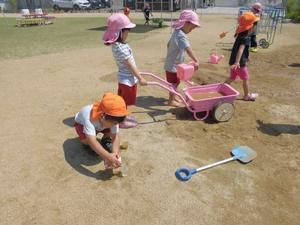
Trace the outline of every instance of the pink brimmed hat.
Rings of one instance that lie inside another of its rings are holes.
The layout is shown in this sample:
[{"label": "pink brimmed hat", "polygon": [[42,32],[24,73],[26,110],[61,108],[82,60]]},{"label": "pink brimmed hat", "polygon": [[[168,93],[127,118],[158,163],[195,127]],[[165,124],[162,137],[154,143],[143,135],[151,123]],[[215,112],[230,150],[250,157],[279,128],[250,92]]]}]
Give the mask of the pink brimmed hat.
[{"label": "pink brimmed hat", "polygon": [[184,26],[185,22],[190,22],[198,27],[200,27],[199,19],[197,14],[194,11],[190,10],[183,10],[180,15],[178,20],[175,21],[172,25],[172,27],[176,29],[180,29]]},{"label": "pink brimmed hat", "polygon": [[118,38],[121,30],[124,29],[128,28],[129,29],[134,28],[136,25],[132,23],[131,22],[127,16],[121,13],[114,13],[116,14],[112,14],[108,19],[108,24],[107,29],[103,36],[103,39],[104,43],[111,43],[115,42]]},{"label": "pink brimmed hat", "polygon": [[263,7],[261,3],[257,2],[253,4],[251,8],[252,8],[252,12],[254,10],[258,12],[259,13],[261,13],[263,9]]}]

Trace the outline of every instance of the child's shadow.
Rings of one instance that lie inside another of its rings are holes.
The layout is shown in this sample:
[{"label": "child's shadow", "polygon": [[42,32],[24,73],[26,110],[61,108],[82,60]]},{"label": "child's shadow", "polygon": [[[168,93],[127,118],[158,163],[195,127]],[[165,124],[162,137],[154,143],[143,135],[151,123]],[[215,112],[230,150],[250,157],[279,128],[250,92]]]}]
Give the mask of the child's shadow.
[{"label": "child's shadow", "polygon": [[278,136],[281,134],[289,134],[296,135],[300,134],[300,127],[299,125],[283,124],[278,124],[264,123],[263,121],[259,120],[256,121],[259,126],[260,127],[257,127],[258,130],[266,134],[274,136]]},{"label": "child's shadow", "polygon": [[92,177],[96,179],[104,180],[108,180],[113,176],[112,171],[101,170],[97,172],[93,172],[86,167],[91,166],[101,163],[103,161],[100,156],[99,156],[92,150],[88,148],[85,148],[80,142],[78,138],[71,138],[66,140],[63,144],[64,153],[65,159],[70,165],[72,167],[77,171],[82,174],[86,176]]},{"label": "child's shadow", "polygon": [[74,127],[75,119],[75,117],[73,116],[71,117],[65,118],[62,122],[66,125],[70,127]]}]

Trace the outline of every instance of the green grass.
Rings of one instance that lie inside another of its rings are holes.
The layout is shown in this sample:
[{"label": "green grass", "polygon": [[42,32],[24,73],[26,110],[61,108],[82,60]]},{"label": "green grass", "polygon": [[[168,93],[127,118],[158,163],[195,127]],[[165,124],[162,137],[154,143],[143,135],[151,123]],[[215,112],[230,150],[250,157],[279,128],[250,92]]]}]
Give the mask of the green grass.
[{"label": "green grass", "polygon": [[[56,18],[53,24],[40,26],[16,27],[16,18],[0,18],[0,60],[4,59],[21,58],[44,54],[54,53],[83,48],[92,48],[103,44],[102,40],[102,36],[106,28],[106,18],[94,17],[90,18]],[[141,20],[133,21],[138,24],[137,28],[132,30],[129,40],[143,39],[147,36],[147,32],[152,30],[152,28],[146,28],[141,25],[145,21]]]}]

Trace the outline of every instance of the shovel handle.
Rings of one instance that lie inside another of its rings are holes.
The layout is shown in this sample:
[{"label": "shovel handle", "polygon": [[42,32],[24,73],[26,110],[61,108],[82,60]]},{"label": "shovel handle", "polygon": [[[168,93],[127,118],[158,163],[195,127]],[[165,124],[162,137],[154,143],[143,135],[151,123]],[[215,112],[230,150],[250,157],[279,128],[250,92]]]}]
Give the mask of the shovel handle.
[{"label": "shovel handle", "polygon": [[180,167],[182,168],[178,168],[175,173],[176,178],[181,181],[189,181],[187,180],[191,179],[192,175],[197,172],[196,169],[190,169],[186,167]]},{"label": "shovel handle", "polygon": [[187,181],[191,179],[192,175],[199,172],[216,166],[232,161],[237,159],[238,158],[237,156],[233,156],[233,157],[227,159],[214,163],[201,167],[197,169],[192,169],[185,167],[178,168],[175,173],[176,178],[181,181]]},{"label": "shovel handle", "polygon": [[198,172],[214,167],[231,161],[238,159],[236,158],[238,157],[234,156],[233,157],[225,159],[225,160],[220,161],[204,166],[197,169],[195,170]]}]

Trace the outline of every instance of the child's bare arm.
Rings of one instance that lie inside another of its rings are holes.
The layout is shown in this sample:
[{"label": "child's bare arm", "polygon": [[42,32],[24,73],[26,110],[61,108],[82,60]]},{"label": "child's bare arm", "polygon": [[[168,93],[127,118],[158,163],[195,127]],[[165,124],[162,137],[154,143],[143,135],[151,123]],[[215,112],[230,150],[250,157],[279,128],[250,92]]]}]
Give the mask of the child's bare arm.
[{"label": "child's bare arm", "polygon": [[116,168],[121,166],[121,164],[118,159],[116,153],[110,153],[105,150],[98,141],[97,142],[96,136],[90,135],[86,135],[87,141],[87,142],[92,149],[99,155],[104,159],[108,160],[111,165]]},{"label": "child's bare arm", "polygon": [[147,81],[140,75],[140,73],[137,68],[133,65],[129,59],[125,60],[124,62],[129,69],[132,73],[139,81],[140,84],[144,86],[147,85]]},{"label": "child's bare arm", "polygon": [[113,134],[111,137],[112,139],[112,152],[117,154],[118,156],[120,152],[120,140],[118,132],[117,134]]},{"label": "child's bare arm", "polygon": [[196,71],[198,69],[199,63],[198,59],[196,58],[191,48],[192,47],[188,47],[187,46],[186,51],[188,55],[193,61],[195,64],[195,66],[194,64]]},{"label": "child's bare arm", "polygon": [[231,64],[231,69],[241,68],[240,67],[240,62],[239,64],[242,55],[245,48],[245,45],[240,45],[236,58],[235,62],[232,66]]}]

